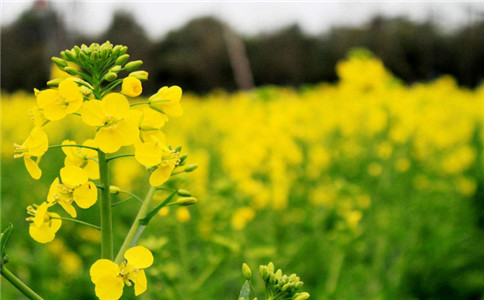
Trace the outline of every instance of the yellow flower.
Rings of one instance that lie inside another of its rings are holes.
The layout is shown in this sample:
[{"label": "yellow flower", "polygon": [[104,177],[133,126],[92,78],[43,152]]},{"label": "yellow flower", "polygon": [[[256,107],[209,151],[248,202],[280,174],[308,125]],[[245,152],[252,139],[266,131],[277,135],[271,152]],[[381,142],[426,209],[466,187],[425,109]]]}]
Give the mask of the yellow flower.
[{"label": "yellow flower", "polygon": [[173,86],[169,87],[163,87],[154,95],[149,98],[150,106],[154,109],[164,113],[170,116],[180,116],[183,114],[183,110],[180,104],[180,102],[182,95],[182,89],[177,86]]},{"label": "yellow flower", "polygon": [[255,216],[255,213],[253,209],[248,207],[244,207],[237,210],[232,217],[231,224],[232,222],[232,227],[237,230],[241,230],[245,228],[250,221],[252,221]]},{"label": "yellow flower", "polygon": [[138,162],[145,166],[152,167],[156,167],[150,176],[150,184],[153,186],[157,186],[161,185],[169,179],[173,170],[179,162],[179,154],[173,150],[172,151],[164,144],[160,142],[156,136],[151,136],[151,141],[144,143],[140,143],[135,146],[135,157]]},{"label": "yellow flower", "polygon": [[149,140],[151,135],[155,135],[161,142],[166,143],[166,139],[165,136],[161,130],[168,118],[167,116],[148,107],[144,107],[142,111],[143,113],[140,123],[139,130],[140,128],[140,136],[142,141]]},{"label": "yellow flower", "polygon": [[47,151],[48,147],[48,138],[44,131],[40,127],[35,127],[27,138],[22,145],[14,144],[15,149],[14,152],[14,158],[18,158],[23,157],[26,168],[32,178],[37,179],[41,178],[42,172],[35,161],[31,157],[40,157]]},{"label": "yellow flower", "polygon": [[95,285],[95,295],[101,300],[118,300],[123,294],[124,285],[130,286],[134,284],[135,295],[137,296],[143,293],[147,290],[147,280],[144,270],[152,265],[154,260],[152,253],[146,248],[142,246],[137,246],[127,250],[124,255],[126,260],[119,265],[107,259],[99,259],[91,266],[90,271],[91,280]]},{"label": "yellow flower", "polygon": [[93,100],[85,102],[81,111],[83,121],[88,125],[98,127],[96,135],[94,140],[99,148],[106,153],[112,153],[118,151],[121,146],[126,146],[132,144],[137,138],[139,134],[138,124],[139,116],[139,111],[130,109],[129,103],[126,97],[118,93],[112,93],[104,97],[102,101],[97,100]]},{"label": "yellow flower", "polygon": [[29,112],[31,118],[34,122],[34,125],[37,127],[41,127],[48,123],[50,121],[46,119],[43,113],[43,110],[37,106],[34,106]]},{"label": "yellow flower", "polygon": [[73,113],[80,109],[83,101],[83,97],[77,84],[71,79],[66,79],[60,83],[58,89],[48,89],[40,92],[37,96],[37,101],[38,105],[43,111],[45,118],[53,121],[62,119],[68,114]]},{"label": "yellow flower", "polygon": [[75,218],[77,214],[72,202],[74,202],[81,208],[86,209],[92,206],[97,200],[98,195],[96,187],[94,183],[88,181],[88,176],[86,171],[76,166],[66,166],[60,170],[60,176],[61,182],[57,177],[51,185],[48,195],[48,203],[59,203],[66,211],[70,215]]},{"label": "yellow flower", "polygon": [[43,202],[40,206],[36,205],[31,206],[27,207],[27,213],[32,216],[26,219],[31,222],[29,228],[29,233],[32,238],[36,241],[40,243],[47,243],[52,241],[55,237],[55,233],[58,231],[62,224],[62,221],[57,213],[47,212],[48,208],[53,205],[46,202]]},{"label": "yellow flower", "polygon": [[140,80],[134,77],[127,77],[123,79],[122,85],[122,89],[121,93],[127,96],[131,97],[135,97],[139,96],[142,92],[142,85]]},{"label": "yellow flower", "polygon": [[[89,178],[94,179],[99,179],[98,152],[95,150],[85,148],[75,147],[63,147],[62,149],[66,156],[64,163],[65,163],[65,166],[77,166],[84,169],[87,173]],[[85,141],[82,145],[92,147],[96,147],[96,143],[91,139]],[[64,140],[61,145],[76,145],[77,143],[73,141],[68,140]]]},{"label": "yellow flower", "polygon": [[178,221],[184,223],[189,221],[191,217],[189,210],[185,207],[179,207],[176,211],[176,217]]}]

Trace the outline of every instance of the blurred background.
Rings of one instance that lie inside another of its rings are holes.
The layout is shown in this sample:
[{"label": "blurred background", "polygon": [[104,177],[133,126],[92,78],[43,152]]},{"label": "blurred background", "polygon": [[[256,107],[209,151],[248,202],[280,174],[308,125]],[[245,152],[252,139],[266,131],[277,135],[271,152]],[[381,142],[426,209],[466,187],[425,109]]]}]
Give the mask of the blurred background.
[{"label": "blurred background", "polygon": [[[64,76],[52,64],[49,58],[74,45],[109,42],[128,46],[131,59],[141,59],[150,79],[143,84],[143,96],[149,96],[165,85],[178,85],[184,89],[184,117],[169,120],[164,129],[171,145],[182,145],[190,163],[198,163],[197,171],[172,178],[166,186],[188,189],[200,200],[194,207],[163,210],[145,232],[140,242],[155,253],[155,264],[148,272],[149,292],[135,298],[131,289],[125,289],[124,299],[235,299],[242,284],[241,264],[246,261],[255,273],[259,265],[272,261],[286,272],[299,274],[313,299],[484,299],[484,48],[484,5],[480,3],[418,2],[325,3],[177,2],[3,1],[2,8],[1,56],[2,210],[1,226],[13,223],[15,228],[8,246],[10,269],[48,299],[95,299],[88,275],[89,266],[99,257],[99,232],[65,222],[53,242],[43,246],[29,238],[25,206],[44,201],[49,187],[63,165],[64,153],[53,148],[42,159],[43,178],[32,181],[20,160],[13,160],[13,143],[22,143],[34,125],[29,119],[29,110],[35,103],[34,88],[43,89],[49,79]],[[143,196],[147,189],[146,170],[133,160],[117,160],[111,167],[114,184]],[[57,144],[68,138],[80,142],[93,136],[74,115],[60,122],[46,126],[50,144]],[[127,202],[114,208],[115,247],[119,246],[132,221],[137,202]],[[22,299],[20,294],[2,279],[1,296],[5,299]],[[79,213],[82,220],[99,224],[97,207]],[[257,279],[255,288],[262,296],[263,284]],[[159,192],[155,198],[160,202],[166,194]]]}]

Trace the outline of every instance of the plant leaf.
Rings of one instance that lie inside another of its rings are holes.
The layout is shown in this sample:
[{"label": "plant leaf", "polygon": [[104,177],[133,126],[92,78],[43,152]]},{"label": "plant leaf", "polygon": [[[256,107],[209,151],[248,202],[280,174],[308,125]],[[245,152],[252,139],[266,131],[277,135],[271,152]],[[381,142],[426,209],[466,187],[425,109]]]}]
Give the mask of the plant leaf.
[{"label": "plant leaf", "polygon": [[241,298],[245,300],[249,300],[250,288],[249,280],[248,282],[247,279],[241,289],[238,300],[239,299],[240,300]]}]

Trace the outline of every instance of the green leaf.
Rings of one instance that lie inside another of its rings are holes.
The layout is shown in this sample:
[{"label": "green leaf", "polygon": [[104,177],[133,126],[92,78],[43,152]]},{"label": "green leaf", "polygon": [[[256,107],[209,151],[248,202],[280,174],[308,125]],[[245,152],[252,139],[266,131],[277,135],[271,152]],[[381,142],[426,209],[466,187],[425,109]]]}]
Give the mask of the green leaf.
[{"label": "green leaf", "polygon": [[244,284],[241,289],[238,300],[239,299],[240,300],[241,298],[245,300],[250,300],[249,298],[250,290],[250,286],[249,281],[246,280]]},{"label": "green leaf", "polygon": [[0,243],[2,261],[5,256],[5,249],[6,243],[10,235],[13,228],[13,224],[12,226],[11,222],[1,234]]}]

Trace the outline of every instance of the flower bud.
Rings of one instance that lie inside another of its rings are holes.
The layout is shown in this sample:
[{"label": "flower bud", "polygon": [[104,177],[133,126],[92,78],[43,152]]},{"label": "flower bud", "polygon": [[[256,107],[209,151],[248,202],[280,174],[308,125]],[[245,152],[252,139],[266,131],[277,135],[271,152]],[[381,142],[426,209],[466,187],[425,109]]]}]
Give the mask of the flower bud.
[{"label": "flower bud", "polygon": [[301,293],[295,294],[296,295],[292,298],[295,300],[305,300],[309,298],[311,296],[306,292]]},{"label": "flower bud", "polygon": [[184,171],[187,172],[191,172],[198,168],[198,165],[196,164],[190,164],[192,165],[188,165],[185,169]]},{"label": "flower bud", "polygon": [[58,87],[60,83],[61,82],[65,79],[63,78],[55,78],[57,79],[53,79],[47,82],[47,86],[52,87]]},{"label": "flower bud", "polygon": [[250,267],[245,263],[243,263],[242,268],[242,272],[245,279],[250,281],[252,276],[252,273]]},{"label": "flower bud", "polygon": [[63,51],[64,55],[63,56],[61,51],[61,56],[66,60],[70,61],[74,61],[76,59],[76,55],[75,52],[67,50]]},{"label": "flower bud", "polygon": [[122,55],[116,59],[115,64],[118,65],[122,65],[126,63],[129,58],[129,55],[127,54],[123,54],[125,55]]},{"label": "flower bud", "polygon": [[179,161],[179,166],[183,166],[186,162],[186,160],[188,156],[187,154],[183,154],[183,155],[179,157],[180,163]]},{"label": "flower bud", "polygon": [[179,196],[186,197],[190,197],[191,195],[192,194],[188,191],[184,189],[179,189],[177,193]]},{"label": "flower bud", "polygon": [[178,153],[181,151],[182,147],[180,144],[179,146],[178,146],[173,150]]},{"label": "flower bud", "polygon": [[126,46],[122,46],[119,52],[120,55],[123,55],[127,53],[128,47]]},{"label": "flower bud", "polygon": [[51,59],[58,67],[62,69],[67,66],[67,65],[66,61],[60,58],[56,57],[52,57]]},{"label": "flower bud", "polygon": [[119,53],[122,47],[121,45],[117,45],[113,47],[112,51],[112,55],[117,56]]},{"label": "flower bud", "polygon": [[70,75],[75,76],[79,74],[79,72],[75,69],[71,67],[67,66],[69,67],[65,67],[64,70],[64,71]]},{"label": "flower bud", "polygon": [[129,75],[129,77],[133,77],[138,79],[144,81],[148,79],[148,72],[144,71],[134,71],[136,72],[131,72]]},{"label": "flower bud", "polygon": [[110,69],[109,72],[112,72],[117,73],[121,71],[121,67],[120,65],[116,65]]},{"label": "flower bud", "polygon": [[105,80],[108,81],[112,81],[116,79],[117,78],[117,74],[113,72],[108,72],[104,77]]},{"label": "flower bud", "polygon": [[109,188],[110,195],[111,194],[119,194],[120,190],[120,188],[116,186],[112,185]]},{"label": "flower bud", "polygon": [[197,199],[194,197],[183,197],[178,199],[174,202],[178,205],[183,206],[187,206],[192,205],[197,203]]},{"label": "flower bud", "polygon": [[133,71],[140,67],[143,63],[141,60],[138,60],[130,62],[125,65],[125,70],[129,72],[132,71]]}]

